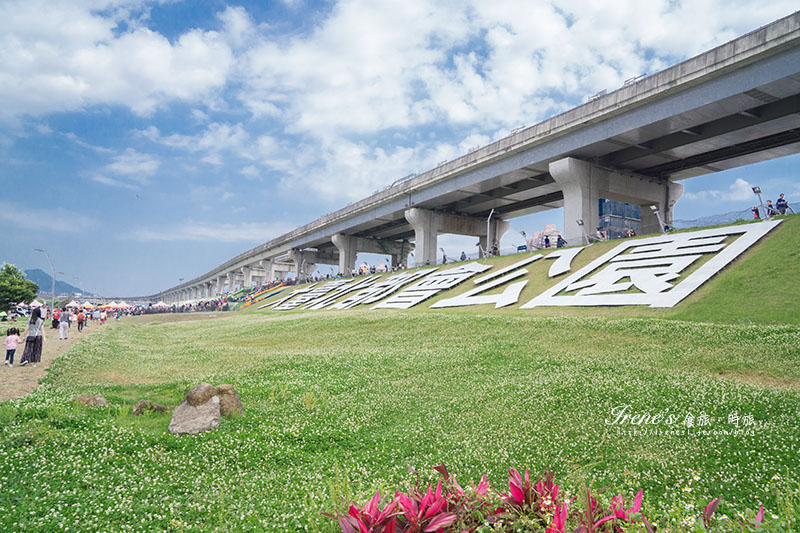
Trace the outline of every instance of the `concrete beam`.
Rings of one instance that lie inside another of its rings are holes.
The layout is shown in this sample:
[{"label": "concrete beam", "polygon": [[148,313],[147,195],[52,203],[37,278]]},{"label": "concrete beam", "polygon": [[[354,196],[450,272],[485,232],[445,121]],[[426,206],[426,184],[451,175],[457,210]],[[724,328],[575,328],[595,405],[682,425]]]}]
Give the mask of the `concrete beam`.
[{"label": "concrete beam", "polygon": [[683,185],[669,181],[659,181],[652,178],[623,173],[595,166],[588,162],[573,158],[566,158],[549,163],[549,172],[564,193],[564,236],[570,246],[584,242],[583,231],[576,221],[582,219],[587,234],[594,235],[599,223],[599,199],[604,198],[642,206],[641,213],[642,230],[643,234],[660,232],[659,222],[648,206],[656,205],[665,223],[671,226],[674,205],[683,193]]}]

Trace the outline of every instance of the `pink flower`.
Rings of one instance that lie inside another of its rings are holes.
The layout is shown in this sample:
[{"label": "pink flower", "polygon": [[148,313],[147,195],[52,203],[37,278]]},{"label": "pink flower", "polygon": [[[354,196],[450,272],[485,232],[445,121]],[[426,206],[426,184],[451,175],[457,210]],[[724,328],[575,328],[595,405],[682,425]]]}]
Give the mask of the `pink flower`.
[{"label": "pink flower", "polygon": [[759,528],[763,521],[765,510],[763,506],[761,506],[759,511],[755,519],[756,524],[755,527],[757,529]]},{"label": "pink flower", "polygon": [[631,514],[639,513],[641,510],[641,504],[643,493],[642,489],[636,494],[633,506],[628,509],[624,509],[624,501],[622,495],[617,495],[612,499],[611,508],[614,517],[622,520],[629,521]]},{"label": "pink flower", "polygon": [[557,506],[553,521],[547,529],[545,533],[565,533],[566,521],[568,513],[567,506],[566,502]]}]

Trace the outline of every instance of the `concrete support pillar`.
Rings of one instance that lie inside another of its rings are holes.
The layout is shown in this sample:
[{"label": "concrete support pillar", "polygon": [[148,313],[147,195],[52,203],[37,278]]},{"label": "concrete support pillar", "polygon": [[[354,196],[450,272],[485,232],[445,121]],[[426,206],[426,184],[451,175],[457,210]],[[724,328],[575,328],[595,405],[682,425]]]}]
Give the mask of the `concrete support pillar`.
[{"label": "concrete support pillar", "polygon": [[[338,251],[338,264],[339,272],[345,274],[350,274],[355,265],[358,253],[372,253],[392,256],[394,262],[396,257],[400,257],[406,255],[415,248],[407,242],[379,239],[371,239],[340,234],[335,234],[331,239]],[[324,254],[318,254],[317,263],[325,263],[331,256]]]},{"label": "concrete support pillar", "polygon": [[272,280],[273,272],[273,261],[269,259],[262,259],[251,265],[251,279],[259,284],[264,284],[269,282]]},{"label": "concrete support pillar", "polygon": [[333,243],[336,247],[339,253],[339,257],[338,270],[340,274],[349,275],[355,266],[357,253],[355,241],[355,237],[342,234],[334,234],[331,239]]},{"label": "concrete support pillar", "polygon": [[216,296],[220,296],[223,292],[224,288],[225,278],[224,276],[218,276],[216,282]]},{"label": "concrete support pillar", "polygon": [[437,242],[439,234],[453,234],[479,236],[486,250],[487,231],[489,235],[489,247],[495,240],[499,241],[502,236],[509,228],[510,224],[498,217],[493,219],[487,224],[487,219],[439,213],[419,208],[412,208],[405,211],[405,217],[415,232],[415,262],[417,266],[436,263],[438,249]]},{"label": "concrete support pillar", "polygon": [[241,268],[240,270],[242,277],[242,287],[249,289],[252,287],[252,267],[248,265]]},{"label": "concrete support pillar", "polygon": [[659,222],[649,206],[656,205],[662,217],[671,227],[673,207],[682,194],[683,185],[669,181],[656,180],[652,178],[622,173],[598,167],[588,162],[573,158],[565,158],[549,164],[549,173],[562,190],[564,195],[564,237],[571,246],[584,242],[583,231],[576,221],[583,220],[585,232],[593,237],[599,224],[599,198],[620,201],[641,206],[642,231],[644,234],[660,232]]},{"label": "concrete support pillar", "polygon": [[299,280],[305,279],[309,274],[315,270],[316,264],[316,255],[314,252],[298,250],[291,250],[288,255],[289,259],[293,262],[293,269],[296,279]]},{"label": "concrete support pillar", "polygon": [[270,283],[274,280],[275,270],[274,271],[275,265],[273,260],[263,260],[259,262],[262,267],[265,271],[265,279],[266,283]]},{"label": "concrete support pillar", "polygon": [[438,235],[438,227],[436,223],[436,213],[428,210],[417,208],[412,208],[405,211],[405,218],[411,225],[415,233],[415,262],[417,266],[429,264],[436,264],[437,243]]}]

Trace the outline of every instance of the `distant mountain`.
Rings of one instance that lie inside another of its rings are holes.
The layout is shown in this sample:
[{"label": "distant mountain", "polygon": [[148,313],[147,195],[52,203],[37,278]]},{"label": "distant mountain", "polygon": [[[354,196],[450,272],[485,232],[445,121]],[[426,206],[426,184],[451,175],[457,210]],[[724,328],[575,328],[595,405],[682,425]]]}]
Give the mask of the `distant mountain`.
[{"label": "distant mountain", "polygon": [[753,212],[749,209],[731,212],[721,214],[711,215],[692,220],[673,220],[673,227],[676,229],[684,229],[694,227],[701,227],[726,224],[740,220],[748,220],[753,218]]},{"label": "distant mountain", "polygon": [[[52,286],[52,276],[48,274],[40,269],[32,269],[24,271],[28,280],[35,282],[39,287],[39,291],[42,292],[50,293]],[[83,294],[90,295],[83,290],[68,283],[56,279],[55,291],[57,295],[60,294]]]}]

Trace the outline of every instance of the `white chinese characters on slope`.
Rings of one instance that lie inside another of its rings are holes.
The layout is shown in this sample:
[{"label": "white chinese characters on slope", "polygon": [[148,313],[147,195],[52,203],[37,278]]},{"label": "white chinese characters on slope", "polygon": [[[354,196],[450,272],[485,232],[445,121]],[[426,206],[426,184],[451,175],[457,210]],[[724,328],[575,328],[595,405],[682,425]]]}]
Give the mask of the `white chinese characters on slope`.
[{"label": "white chinese characters on slope", "polygon": [[372,307],[372,309],[387,308],[408,309],[432,297],[441,291],[451,289],[476,274],[490,270],[492,266],[475,263],[471,263],[442,271],[434,272],[418,282],[386,300]]},{"label": "white chinese characters on slope", "polygon": [[[677,304],[777,225],[781,221],[774,221],[704,230],[690,233],[674,234],[624,242],[521,307],[530,308],[540,306],[591,306],[646,305],[653,307],[671,307]],[[712,254],[716,254],[677,284],[670,283],[680,278],[682,272],[704,257]],[[737,237],[730,244],[724,241],[731,237]]]},{"label": "white chinese characters on slope", "polygon": [[[474,275],[491,269],[491,265],[469,264],[438,272],[438,267],[424,270],[404,272],[391,276],[378,284],[379,276],[372,276],[357,282],[346,280],[336,280],[319,286],[315,285],[293,291],[287,296],[267,306],[274,310],[291,310],[301,306],[305,309],[349,309],[357,306],[374,304],[390,296],[410,283],[419,282],[373,308],[410,308],[465,281]],[[433,304],[432,308],[453,307],[486,304],[493,304],[498,308],[517,303],[527,280],[512,284],[499,294],[487,295],[482,294],[529,273],[522,267],[542,258],[540,253],[477,279],[474,283],[481,286],[462,295]],[[544,258],[556,260],[549,270],[550,278],[569,271],[571,261],[583,248],[556,250]],[[340,300],[347,293],[355,293]]]},{"label": "white chinese characters on slope", "polygon": [[368,305],[379,301],[394,293],[403,286],[431,274],[439,268],[437,268],[413,272],[413,271],[404,272],[390,276],[384,281],[363,289],[339,302],[331,306],[332,309],[348,309],[360,305]]},{"label": "white chinese characters on slope", "polygon": [[537,254],[497,271],[483,276],[473,281],[478,287],[455,297],[439,301],[431,306],[431,308],[441,308],[488,304],[495,304],[495,308],[501,308],[516,303],[522,290],[528,282],[528,280],[521,281],[510,285],[500,294],[485,295],[479,296],[481,294],[527,274],[528,270],[520,268],[543,257],[541,254]]},{"label": "white chinese characters on slope", "polygon": [[465,293],[433,304],[431,308],[457,307],[486,304],[494,304],[496,309],[517,303],[520,295],[529,280],[520,281],[512,284],[499,294],[481,294],[528,274],[528,270],[521,268],[542,258],[556,260],[549,270],[548,277],[554,277],[569,271],[572,259],[584,248],[579,248],[557,250],[546,256],[539,254],[529,257],[509,266],[474,280],[475,284],[480,286]]}]

